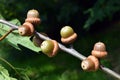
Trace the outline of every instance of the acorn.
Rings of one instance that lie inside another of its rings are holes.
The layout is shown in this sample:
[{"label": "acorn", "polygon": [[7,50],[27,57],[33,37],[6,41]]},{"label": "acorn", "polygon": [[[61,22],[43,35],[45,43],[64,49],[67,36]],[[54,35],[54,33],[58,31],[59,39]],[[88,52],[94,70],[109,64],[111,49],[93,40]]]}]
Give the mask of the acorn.
[{"label": "acorn", "polygon": [[33,25],[37,25],[40,24],[41,21],[39,17],[39,12],[37,10],[33,9],[31,10],[29,10],[27,14],[27,18],[26,18],[25,22],[29,22],[33,24]]},{"label": "acorn", "polygon": [[[32,40],[33,44],[37,47],[40,47],[41,44],[44,40],[39,37],[36,35],[35,34],[32,38]],[[49,36],[45,33],[39,33],[45,36]]]},{"label": "acorn", "polygon": [[70,26],[66,26],[62,28],[60,32],[61,37],[61,41],[66,44],[70,44],[74,42],[76,40],[77,36],[77,35],[74,31]]},{"label": "acorn", "polygon": [[81,66],[83,70],[88,71],[95,71],[99,69],[99,65],[100,65],[98,58],[94,57],[96,56],[91,55],[89,56],[84,60],[82,61]]},{"label": "acorn", "polygon": [[35,30],[34,31],[34,27],[33,24],[29,23],[30,22],[25,22],[22,26],[18,27],[18,31],[21,36],[32,36],[33,35]]},{"label": "acorn", "polygon": [[33,44],[37,47],[41,47],[40,46],[43,41],[43,39],[42,41],[39,37],[35,36],[32,38],[32,40]]},{"label": "acorn", "polygon": [[94,46],[94,48],[91,53],[93,55],[98,58],[103,58],[107,56],[107,53],[105,44],[102,42],[97,42]]},{"label": "acorn", "polygon": [[59,47],[57,41],[53,40],[46,40],[42,42],[41,47],[42,52],[48,56],[49,57],[54,57],[57,53],[59,49]]}]

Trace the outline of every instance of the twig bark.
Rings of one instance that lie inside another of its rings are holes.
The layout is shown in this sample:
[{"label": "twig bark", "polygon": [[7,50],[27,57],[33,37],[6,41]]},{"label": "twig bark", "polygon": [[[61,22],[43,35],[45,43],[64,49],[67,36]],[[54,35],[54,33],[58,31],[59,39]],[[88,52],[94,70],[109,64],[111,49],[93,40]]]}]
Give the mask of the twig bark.
[{"label": "twig bark", "polygon": [[[86,58],[86,57],[74,49],[72,48],[68,48],[63,45],[59,43],[58,43],[61,50],[66,52],[67,53],[68,53],[81,60],[87,59]],[[101,64],[99,69],[108,74],[119,80],[120,80],[120,74],[119,74],[108,68],[102,65]],[[19,27],[15,25],[10,23],[9,22],[4,20],[0,20],[0,24],[1,23],[5,24],[11,27],[12,28],[18,29],[17,28]],[[41,34],[36,31],[35,30],[35,34],[39,36],[40,38],[44,40],[47,40],[52,39]]]},{"label": "twig bark", "polygon": [[[0,41],[1,41],[6,37],[13,31],[19,28],[17,27],[19,26],[16,26],[12,24],[7,22],[8,21],[0,20],[0,22],[9,26],[10,26],[11,29],[6,33],[3,35],[2,36],[1,38],[0,36]],[[15,27],[12,27],[13,26]]]}]

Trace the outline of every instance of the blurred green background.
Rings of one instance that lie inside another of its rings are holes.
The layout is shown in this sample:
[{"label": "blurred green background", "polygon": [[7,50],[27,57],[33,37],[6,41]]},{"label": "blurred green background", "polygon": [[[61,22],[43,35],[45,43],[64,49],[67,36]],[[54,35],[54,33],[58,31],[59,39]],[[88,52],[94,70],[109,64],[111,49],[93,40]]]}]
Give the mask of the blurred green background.
[{"label": "blurred green background", "polygon": [[[119,73],[120,73],[120,53],[119,55],[120,49],[120,1],[118,0],[48,0],[33,0],[35,1],[30,0],[24,1],[26,0],[0,0],[0,16],[2,16],[7,20],[18,19],[22,23],[23,23],[26,17],[27,11],[31,9],[37,9],[40,13],[40,17],[42,21],[42,22],[37,29],[37,31],[46,33],[53,39],[55,39],[60,42],[60,36],[59,32],[62,27],[66,25],[68,25],[72,27],[78,35],[78,39],[77,40],[74,44],[74,48],[81,53],[86,56],[90,55],[91,51],[93,48],[93,46],[96,42],[101,41],[105,43],[109,54],[107,58],[101,60],[101,63],[113,70]],[[8,70],[10,76],[15,78],[19,80],[115,80],[115,79],[107,74],[103,73],[102,71],[92,72],[86,72],[82,70],[80,65],[81,61],[74,57],[62,51],[59,52],[58,55],[53,58],[49,58],[45,55],[40,52],[39,54],[26,48],[22,47],[22,51],[19,51],[9,44],[7,40],[4,40],[0,42],[0,56],[2,59],[0,59],[0,64]],[[14,71],[3,59],[5,59],[15,67]],[[17,73],[16,75],[16,69],[19,74],[19,76]],[[8,80],[10,79],[6,79],[4,80]]]}]

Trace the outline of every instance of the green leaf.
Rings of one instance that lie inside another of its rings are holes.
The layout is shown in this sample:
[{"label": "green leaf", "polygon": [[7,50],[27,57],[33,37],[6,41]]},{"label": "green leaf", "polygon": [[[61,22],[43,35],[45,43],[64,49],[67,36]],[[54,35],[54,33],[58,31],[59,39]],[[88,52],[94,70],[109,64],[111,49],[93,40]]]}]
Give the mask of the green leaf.
[{"label": "green leaf", "polygon": [[[21,50],[22,49],[18,46],[22,46],[34,51],[37,52],[41,51],[42,50],[38,47],[34,46],[33,42],[31,40],[30,42],[30,37],[21,36],[18,34],[18,30],[16,30],[11,33],[5,38],[7,43],[8,43],[17,49]],[[4,24],[0,23],[0,35],[4,35],[10,28],[10,27]],[[19,20],[15,19],[13,20],[11,20],[10,23],[20,26],[20,24]]]},{"label": "green leaf", "polygon": [[0,19],[4,19],[2,15],[0,13]]},{"label": "green leaf", "polygon": [[0,65],[0,80],[18,80],[14,78],[13,78],[9,76],[8,70],[7,70],[3,67]]}]

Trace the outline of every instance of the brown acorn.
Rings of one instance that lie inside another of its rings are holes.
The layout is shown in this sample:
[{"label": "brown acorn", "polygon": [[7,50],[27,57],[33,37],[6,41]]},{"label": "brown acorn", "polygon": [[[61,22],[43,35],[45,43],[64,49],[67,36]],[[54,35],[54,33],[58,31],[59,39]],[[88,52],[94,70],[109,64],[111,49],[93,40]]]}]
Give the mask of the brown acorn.
[{"label": "brown acorn", "polygon": [[95,71],[99,69],[99,64],[100,66],[99,61],[95,56],[91,55],[89,56],[84,60],[82,61],[81,66],[83,70],[88,71]]},{"label": "brown acorn", "polygon": [[62,28],[60,32],[61,36],[61,41],[66,44],[70,44],[74,42],[76,40],[77,36],[77,35],[74,31],[70,26],[66,26]]},{"label": "brown acorn", "polygon": [[41,47],[42,52],[48,56],[49,57],[54,57],[57,53],[59,49],[59,47],[57,41],[53,40],[46,40],[42,42]]},{"label": "brown acorn", "polygon": [[43,39],[42,41],[39,37],[35,36],[32,38],[32,40],[33,44],[37,47],[41,47],[40,46],[43,41]]},{"label": "brown acorn", "polygon": [[33,9],[31,10],[29,10],[27,14],[27,18],[26,18],[25,22],[29,22],[35,25],[41,24],[40,23],[41,21],[39,17],[39,12],[37,10]]},{"label": "brown acorn", "polygon": [[34,34],[34,27],[31,23],[27,22],[26,21],[23,25],[18,28],[18,31],[21,36],[30,36]]},{"label": "brown acorn", "polygon": [[94,46],[94,48],[91,53],[93,55],[98,58],[103,58],[107,56],[107,53],[105,44],[101,42],[97,42]]},{"label": "brown acorn", "polygon": [[[39,37],[36,35],[34,35],[32,39],[33,44],[37,47],[40,47],[41,44],[44,40]],[[45,33],[39,33],[45,36],[49,36]]]}]

